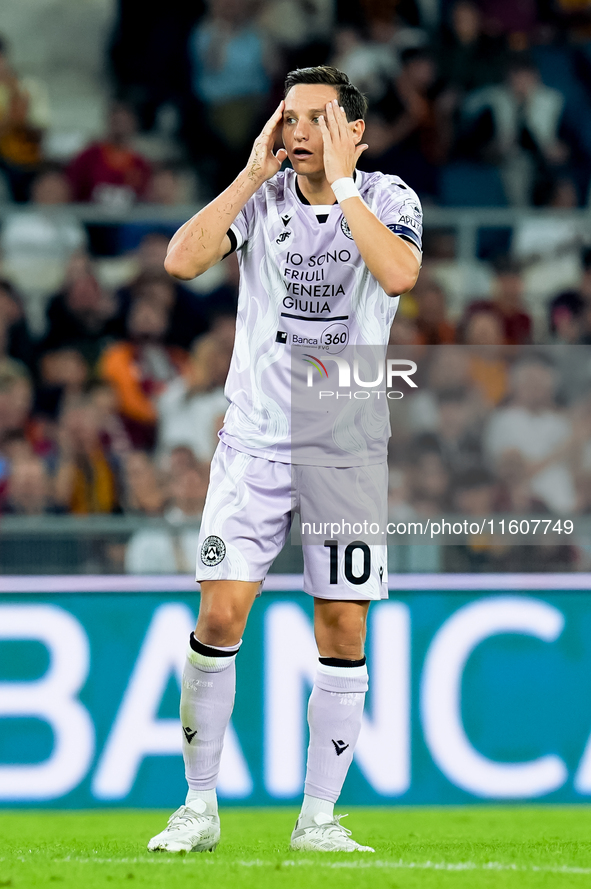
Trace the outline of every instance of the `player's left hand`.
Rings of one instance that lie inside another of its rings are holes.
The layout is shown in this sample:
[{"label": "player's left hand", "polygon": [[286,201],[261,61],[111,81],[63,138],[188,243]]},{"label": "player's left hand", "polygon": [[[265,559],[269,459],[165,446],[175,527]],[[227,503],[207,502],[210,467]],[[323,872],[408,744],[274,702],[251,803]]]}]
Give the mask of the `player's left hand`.
[{"label": "player's left hand", "polygon": [[351,125],[347,120],[344,110],[339,105],[338,100],[334,100],[326,104],[326,115],[319,118],[319,122],[324,144],[324,166],[327,180],[330,185],[337,180],[344,177],[352,177],[357,162],[363,151],[368,148],[367,144],[356,144],[356,138]]}]

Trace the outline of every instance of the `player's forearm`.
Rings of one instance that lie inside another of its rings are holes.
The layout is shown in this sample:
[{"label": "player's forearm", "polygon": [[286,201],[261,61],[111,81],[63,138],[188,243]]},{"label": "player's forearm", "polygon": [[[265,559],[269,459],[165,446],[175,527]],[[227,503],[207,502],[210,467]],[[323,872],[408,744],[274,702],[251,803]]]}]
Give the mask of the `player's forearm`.
[{"label": "player's forearm", "polygon": [[242,171],[227,189],[183,225],[175,234],[169,244],[167,255],[164,265],[168,273],[175,277],[185,280],[190,280],[200,275],[221,259],[225,252],[224,243],[228,230],[241,210],[261,184],[246,171]]},{"label": "player's forearm", "polygon": [[417,279],[420,268],[420,263],[411,247],[382,223],[360,197],[351,197],[341,202],[341,208],[355,242],[366,265],[388,295],[394,296],[412,289]]}]

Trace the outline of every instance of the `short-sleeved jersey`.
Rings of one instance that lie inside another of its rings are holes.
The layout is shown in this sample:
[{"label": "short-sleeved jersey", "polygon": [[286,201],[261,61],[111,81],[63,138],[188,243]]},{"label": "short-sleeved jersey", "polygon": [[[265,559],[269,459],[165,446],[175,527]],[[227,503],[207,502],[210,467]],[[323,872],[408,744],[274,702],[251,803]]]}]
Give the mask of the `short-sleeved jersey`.
[{"label": "short-sleeved jersey", "polygon": [[[235,346],[225,390],[229,404],[220,438],[237,450],[281,462],[306,462],[330,466],[350,466],[386,459],[389,422],[379,434],[372,432],[369,456],[354,453],[332,436],[324,437],[322,445],[313,449],[314,457],[302,459],[292,456],[291,419],[292,367],[299,355],[318,356],[329,353],[335,337],[345,346],[386,346],[399,298],[387,295],[364,263],[339,205],[311,206],[300,191],[294,171],[288,168],[267,181],[245,205],[228,232],[239,254],[240,282]],[[421,249],[422,213],[417,194],[396,176],[356,171],[355,181],[365,203],[388,228]]]}]

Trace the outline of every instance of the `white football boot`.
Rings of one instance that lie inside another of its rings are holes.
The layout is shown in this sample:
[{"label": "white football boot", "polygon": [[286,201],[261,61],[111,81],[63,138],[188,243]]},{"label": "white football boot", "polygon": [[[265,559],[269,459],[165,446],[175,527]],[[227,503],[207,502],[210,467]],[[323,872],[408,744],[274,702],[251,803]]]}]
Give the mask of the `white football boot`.
[{"label": "white football boot", "polygon": [[300,826],[300,818],[296,823],[291,839],[290,849],[295,850],[332,852],[375,852],[374,848],[367,846],[363,846],[351,839],[351,831],[343,827],[340,823],[340,819],[348,816],[342,815],[331,817],[325,813],[316,813],[307,826]]},{"label": "white football boot", "polygon": [[184,804],[172,814],[165,829],[150,840],[147,847],[150,852],[160,851],[176,853],[214,851],[220,841],[220,823],[218,815],[206,814],[207,804],[202,800],[194,800],[190,806]]}]

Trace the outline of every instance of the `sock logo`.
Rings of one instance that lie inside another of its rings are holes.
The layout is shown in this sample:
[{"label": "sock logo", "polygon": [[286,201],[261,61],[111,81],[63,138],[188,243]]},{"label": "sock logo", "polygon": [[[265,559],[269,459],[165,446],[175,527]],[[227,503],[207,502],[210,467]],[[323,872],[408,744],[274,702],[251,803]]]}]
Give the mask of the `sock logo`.
[{"label": "sock logo", "polygon": [[183,727],[183,731],[186,738],[188,744],[190,744],[193,739],[197,733],[197,730],[191,730],[190,727]]},{"label": "sock logo", "polygon": [[210,535],[204,540],[201,550],[201,561],[207,566],[212,567],[221,563],[225,557],[226,553],[226,548],[225,544],[221,538],[214,535]]},{"label": "sock logo", "polygon": [[349,746],[349,744],[345,744],[344,740],[337,740],[331,739],[336,751],[337,756],[340,756]]}]

